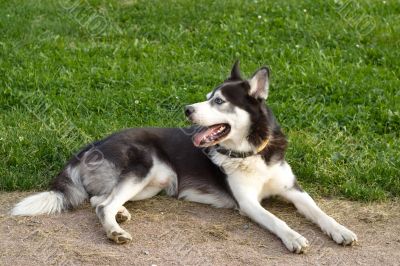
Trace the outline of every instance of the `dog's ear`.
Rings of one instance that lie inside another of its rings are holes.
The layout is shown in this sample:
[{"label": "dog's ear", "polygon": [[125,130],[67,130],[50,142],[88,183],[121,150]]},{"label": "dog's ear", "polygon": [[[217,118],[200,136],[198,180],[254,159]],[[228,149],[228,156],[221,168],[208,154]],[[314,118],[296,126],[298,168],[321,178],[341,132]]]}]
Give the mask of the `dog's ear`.
[{"label": "dog's ear", "polygon": [[250,95],[255,98],[267,99],[268,95],[269,85],[269,75],[270,71],[268,67],[262,67],[254,73],[254,75],[248,81],[250,85],[249,95]]},{"label": "dog's ear", "polygon": [[227,80],[231,81],[242,80],[239,67],[239,60],[237,60],[234,64],[232,69],[231,72],[231,73]]}]

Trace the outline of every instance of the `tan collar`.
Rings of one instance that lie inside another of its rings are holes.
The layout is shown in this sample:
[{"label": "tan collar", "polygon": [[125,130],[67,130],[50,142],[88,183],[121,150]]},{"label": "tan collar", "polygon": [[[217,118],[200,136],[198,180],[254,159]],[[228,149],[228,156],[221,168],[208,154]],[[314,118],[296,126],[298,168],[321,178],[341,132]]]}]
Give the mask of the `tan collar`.
[{"label": "tan collar", "polygon": [[263,141],[264,142],[260,144],[262,145],[258,146],[258,147],[256,151],[256,153],[258,153],[265,149],[267,146],[269,142],[269,138],[267,138],[267,139]]}]

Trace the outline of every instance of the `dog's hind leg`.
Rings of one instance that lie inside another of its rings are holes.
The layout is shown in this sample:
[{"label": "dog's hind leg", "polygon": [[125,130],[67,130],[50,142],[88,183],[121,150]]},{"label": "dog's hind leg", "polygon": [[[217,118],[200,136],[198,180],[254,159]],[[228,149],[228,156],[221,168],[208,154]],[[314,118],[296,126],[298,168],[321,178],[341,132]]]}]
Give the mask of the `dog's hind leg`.
[{"label": "dog's hind leg", "polygon": [[124,211],[123,204],[129,200],[143,190],[149,182],[148,178],[139,179],[141,178],[131,177],[133,178],[126,178],[118,184],[107,198],[107,199],[97,206],[96,212],[106,232],[108,238],[119,244],[128,242],[132,239],[131,235],[122,229],[119,225],[117,221],[116,216],[120,210]]},{"label": "dog's hind leg", "polygon": [[127,209],[123,206],[121,206],[118,211],[116,215],[116,221],[119,223],[123,223],[123,222],[131,220],[131,215]]},{"label": "dog's hind leg", "polygon": [[98,196],[92,196],[90,199],[90,203],[93,208],[95,208],[107,199],[107,195],[102,195]]},{"label": "dog's hind leg", "polygon": [[[127,221],[131,219],[131,215],[127,209],[123,206],[121,206],[118,211],[116,215],[116,220],[119,224],[120,223]],[[107,199],[107,197],[106,195],[103,195],[99,196],[92,196],[90,199],[91,206],[95,208]]]}]

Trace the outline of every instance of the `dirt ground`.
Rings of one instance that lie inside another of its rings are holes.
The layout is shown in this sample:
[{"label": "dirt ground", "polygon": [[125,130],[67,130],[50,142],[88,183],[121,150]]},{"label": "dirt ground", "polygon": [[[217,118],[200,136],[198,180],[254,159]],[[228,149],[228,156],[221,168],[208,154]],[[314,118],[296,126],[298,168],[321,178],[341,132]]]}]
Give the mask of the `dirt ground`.
[{"label": "dirt ground", "polygon": [[44,264],[73,265],[87,264],[92,265],[121,264],[128,265],[290,265],[400,265],[400,206],[399,202],[369,204],[339,200],[318,199],[318,203],[328,213],[357,233],[359,240],[358,245],[351,247],[338,246],[313,225],[297,213],[291,205],[274,200],[264,204],[267,208],[308,239],[311,245],[307,254],[296,255],[288,252],[279,239],[242,216],[237,211],[212,208],[206,205],[180,201],[163,196],[158,196],[149,200],[125,204],[134,219],[121,225],[135,238],[131,243],[124,245],[117,245],[108,241],[94,212],[87,204],[76,210],[58,215],[33,217],[10,217],[7,213],[13,204],[30,193],[0,193],[0,265],[40,265]]}]

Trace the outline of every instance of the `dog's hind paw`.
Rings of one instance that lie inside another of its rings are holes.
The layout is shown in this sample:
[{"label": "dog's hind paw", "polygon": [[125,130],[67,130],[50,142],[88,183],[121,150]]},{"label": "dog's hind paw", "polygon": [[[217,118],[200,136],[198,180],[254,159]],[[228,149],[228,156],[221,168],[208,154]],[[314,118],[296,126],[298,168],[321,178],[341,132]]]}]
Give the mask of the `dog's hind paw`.
[{"label": "dog's hind paw", "polygon": [[124,207],[122,206],[119,210],[115,217],[117,222],[120,223],[122,223],[126,221],[131,220],[131,215],[128,210]]},{"label": "dog's hind paw", "polygon": [[294,231],[293,231],[289,233],[285,239],[282,239],[283,242],[288,249],[290,251],[294,253],[300,254],[301,253],[306,253],[309,247],[309,243],[307,239],[302,236],[298,233]]},{"label": "dog's hind paw", "polygon": [[131,235],[125,231],[121,230],[123,231],[112,231],[107,234],[108,238],[118,244],[124,244],[130,242],[132,239]]}]

